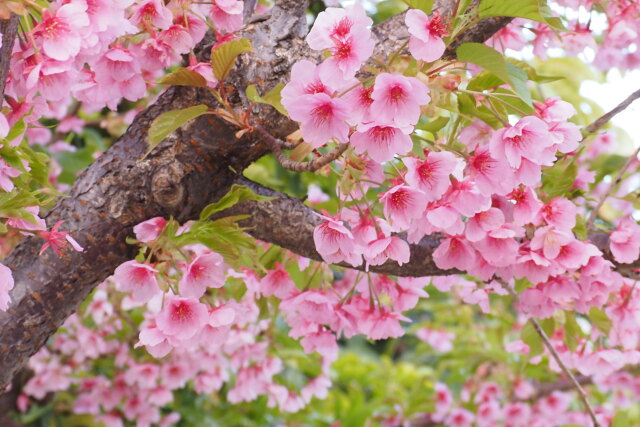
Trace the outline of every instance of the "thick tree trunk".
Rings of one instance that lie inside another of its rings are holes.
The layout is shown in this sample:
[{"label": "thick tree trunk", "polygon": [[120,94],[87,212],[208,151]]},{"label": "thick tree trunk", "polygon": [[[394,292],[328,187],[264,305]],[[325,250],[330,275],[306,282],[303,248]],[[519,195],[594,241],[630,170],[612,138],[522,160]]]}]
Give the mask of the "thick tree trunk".
[{"label": "thick tree trunk", "polygon": [[[156,103],[140,114],[122,137],[79,177],[70,192],[70,197],[62,199],[46,218],[49,226],[64,219],[62,229],[70,232],[86,250],[82,253],[67,251],[62,258],[49,251],[38,257],[38,251],[43,242],[35,237],[25,239],[10,255],[5,262],[14,271],[15,287],[11,293],[12,302],[9,311],[0,313],[0,390],[4,389],[14,375],[45,342],[96,286],[111,274],[117,265],[132,257],[134,248],[126,245],[125,238],[133,234],[132,227],[139,222],[157,216],[174,217],[181,221],[197,218],[201,209],[227,192],[231,184],[237,177],[232,170],[240,171],[267,152],[266,146],[254,135],[247,135],[238,141],[233,134],[238,130],[224,122],[204,115],[166,138],[150,155],[143,159],[147,146],[147,132],[151,121],[161,113],[203,103],[214,106],[213,99],[206,91],[183,87],[174,87],[167,90]],[[241,57],[234,72],[226,82],[233,103],[239,110],[249,105],[244,98],[244,90],[248,84],[256,84],[262,93],[287,77],[291,66],[296,60],[313,55],[306,47],[302,38],[306,32],[305,1],[283,0],[276,3],[268,20],[248,27],[244,35],[252,40],[254,51]],[[283,137],[296,128],[291,122],[268,106],[258,105],[253,110],[252,119],[277,137]],[[470,29],[464,38],[482,43],[499,28],[480,25],[480,30]],[[388,42],[384,33],[376,32],[380,43],[403,43],[402,36]],[[400,28],[403,16],[390,19],[388,28]],[[206,49],[202,48],[201,57],[206,56]]]}]

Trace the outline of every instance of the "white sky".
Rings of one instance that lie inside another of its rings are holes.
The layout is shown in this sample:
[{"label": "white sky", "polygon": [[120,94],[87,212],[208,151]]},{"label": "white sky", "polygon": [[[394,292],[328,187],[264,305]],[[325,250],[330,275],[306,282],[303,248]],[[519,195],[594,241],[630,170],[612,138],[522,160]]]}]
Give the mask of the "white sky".
[{"label": "white sky", "polygon": [[[599,104],[604,111],[609,111],[617,105],[632,93],[640,89],[640,70],[636,70],[627,72],[623,75],[616,69],[612,69],[607,74],[607,78],[605,83],[600,83],[593,81],[584,81],[581,86],[580,91],[581,95],[590,98]],[[636,101],[612,119],[612,124],[621,128],[627,132],[633,143],[634,148],[640,145],[640,99]]]}]

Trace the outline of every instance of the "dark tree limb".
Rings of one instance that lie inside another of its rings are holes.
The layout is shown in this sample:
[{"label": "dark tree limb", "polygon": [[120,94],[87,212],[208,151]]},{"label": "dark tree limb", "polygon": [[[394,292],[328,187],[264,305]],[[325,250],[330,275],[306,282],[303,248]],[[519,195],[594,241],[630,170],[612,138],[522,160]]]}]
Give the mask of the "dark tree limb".
[{"label": "dark tree limb", "polygon": [[[245,178],[238,178],[236,183],[250,188],[257,194],[274,197],[272,200],[261,202],[250,201],[241,203],[219,214],[217,217],[237,215],[251,215],[238,223],[242,226],[248,228],[247,232],[257,239],[275,244],[298,254],[317,261],[323,261],[314,244],[313,235],[314,228],[323,221],[320,213],[296,199],[251,181]],[[461,273],[456,270],[442,270],[435,265],[432,256],[434,250],[439,246],[442,235],[432,235],[424,238],[417,244],[410,244],[411,257],[409,262],[400,266],[394,260],[378,266],[370,266],[369,271],[379,273],[400,276],[420,277],[425,276],[454,274]],[[343,267],[354,268],[349,264],[338,264]],[[355,268],[364,272],[364,264]]]},{"label": "dark tree limb", "polygon": [[[82,253],[68,251],[60,258],[49,250],[42,257],[37,254],[43,242],[35,237],[27,238],[17,246],[5,261],[14,273],[15,286],[10,295],[12,300],[9,311],[0,313],[0,391],[4,389],[14,375],[46,341],[97,285],[109,276],[117,265],[133,257],[135,248],[126,245],[125,238],[131,235],[134,224],[156,216],[173,217],[181,221],[197,218],[202,208],[226,193],[237,177],[232,171],[241,171],[270,150],[263,139],[249,133],[239,140],[234,137],[237,129],[210,116],[200,117],[170,135],[146,158],[148,128],[153,119],[164,112],[204,103],[216,108],[215,101],[206,90],[184,87],[172,87],[159,97],[157,102],[138,115],[125,134],[80,176],[70,191],[45,218],[49,226],[64,219],[63,230],[71,233],[86,250]],[[239,110],[246,110],[250,103],[243,95],[248,84],[258,84],[259,92],[265,92],[287,78],[292,64],[299,59],[316,57],[307,47],[303,39],[307,29],[305,14],[307,1],[281,0],[276,3],[267,20],[247,25],[243,35],[251,39],[255,51],[240,56],[234,73],[225,81],[232,105]],[[296,129],[295,124],[268,105],[254,105],[252,119],[270,132],[275,138],[282,139]],[[473,27],[467,32],[473,40],[481,42],[491,36],[484,31],[475,33]],[[197,53],[201,60],[207,61],[207,48],[201,48]],[[209,36],[200,46],[210,47],[214,41]],[[263,226],[276,218],[264,218]],[[387,267],[381,266],[376,271],[384,272]],[[420,272],[407,270],[411,276]]]},{"label": "dark tree limb", "polygon": [[[256,183],[240,176],[235,182],[250,188],[258,194],[276,198],[265,202],[246,201],[218,214],[218,217],[236,215],[250,215],[239,224],[248,228],[247,232],[255,238],[280,246],[293,252],[317,261],[322,261],[320,254],[316,251],[313,236],[313,229],[323,221],[320,213],[306,205],[302,201]],[[439,245],[443,235],[435,234],[424,237],[418,244],[410,244],[411,257],[409,262],[400,266],[394,261],[389,261],[382,265],[369,267],[371,272],[400,276],[418,277],[457,274],[462,272],[455,270],[443,270],[437,267],[433,260],[433,252]],[[616,271],[628,276],[636,276],[635,270],[640,268],[640,259],[630,264],[620,264],[614,260],[609,248],[609,234],[602,232],[589,233],[588,240],[603,252],[605,258],[613,263]],[[354,268],[350,264],[338,264],[343,267]],[[365,270],[365,265],[354,267],[359,270]],[[404,238],[404,233],[397,236]]]},{"label": "dark tree limb", "polygon": [[2,46],[0,49],[0,107],[1,109],[4,91],[9,71],[10,60],[15,38],[16,38],[18,30],[18,15],[13,15],[8,19],[0,19],[0,33],[2,40]]},{"label": "dark tree limb", "polygon": [[[168,137],[146,157],[148,128],[152,120],[161,113],[202,103],[215,106],[214,98],[205,90],[186,87],[171,87],[155,103],[137,117],[126,133],[82,174],[69,192],[45,218],[49,227],[61,219],[65,221],[62,229],[71,233],[86,250],[81,253],[69,250],[60,258],[50,250],[38,257],[38,251],[44,241],[34,237],[25,238],[4,262],[13,270],[15,286],[10,295],[12,300],[8,312],[0,312],[0,390],[4,389],[13,376],[44,343],[97,285],[112,273],[116,266],[134,256],[134,249],[124,242],[135,224],[155,216],[174,217],[180,221],[195,219],[207,204],[225,194],[235,178],[234,170],[240,171],[269,151],[262,140],[249,135],[239,140],[234,136],[237,129],[211,116],[204,116],[184,126]],[[268,90],[285,77],[294,61],[304,57],[306,50],[302,37],[306,34],[305,2],[289,0],[279,2],[268,21],[247,28],[244,35],[250,38],[256,50],[239,58],[237,70],[226,82],[238,89],[230,95],[236,109],[246,109],[248,104],[241,95],[248,84],[261,81],[261,90]],[[254,109],[254,118],[275,135],[287,135],[295,129],[293,123],[270,107]],[[198,53],[206,57],[206,50]]]},{"label": "dark tree limb", "polygon": [[605,125],[615,116],[624,110],[636,100],[640,97],[640,90],[637,90],[630,95],[624,100],[619,104],[611,110],[596,120],[585,128],[585,132],[590,133],[594,133]]}]

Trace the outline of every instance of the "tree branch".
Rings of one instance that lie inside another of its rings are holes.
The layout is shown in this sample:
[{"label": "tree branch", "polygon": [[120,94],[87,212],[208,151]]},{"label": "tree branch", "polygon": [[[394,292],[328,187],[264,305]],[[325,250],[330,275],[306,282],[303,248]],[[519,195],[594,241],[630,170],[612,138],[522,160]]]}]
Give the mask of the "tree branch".
[{"label": "tree branch", "polygon": [[[255,193],[276,198],[266,202],[246,201],[216,215],[216,218],[235,215],[246,215],[250,216],[240,222],[241,226],[248,228],[247,232],[255,238],[280,246],[293,252],[317,261],[322,261],[321,255],[316,251],[313,236],[313,229],[322,222],[321,214],[297,199],[261,185],[242,177],[236,179],[236,183],[251,188]],[[457,270],[443,270],[437,267],[433,260],[433,254],[444,235],[434,234],[424,237],[418,244],[410,244],[411,256],[410,261],[400,266],[394,261],[389,261],[382,265],[369,267],[369,271],[389,275],[414,277],[437,276],[462,273]],[[634,270],[640,268],[640,259],[630,264],[619,264],[614,260],[609,248],[609,234],[601,232],[595,232],[588,235],[588,240],[602,251],[605,258],[612,262],[617,271],[624,275],[635,276]],[[365,271],[364,264],[354,269]],[[348,264],[337,264],[343,267],[355,268]],[[406,238],[402,232],[398,237]]]},{"label": "tree branch", "polygon": [[600,117],[585,128],[585,131],[590,134],[595,132],[608,123],[614,116],[618,114],[624,110],[636,100],[640,97],[640,89],[633,93],[629,96],[623,101],[611,110]]},{"label": "tree branch", "polygon": [[9,72],[9,66],[15,38],[17,36],[18,26],[18,15],[13,15],[8,19],[0,19],[0,33],[2,41],[2,46],[0,49],[0,109],[2,106],[2,102],[6,83]]},{"label": "tree branch", "polygon": [[293,160],[285,155],[282,150],[282,148],[287,147],[286,143],[278,140],[270,134],[261,126],[257,126],[255,129],[262,135],[283,168],[296,172],[303,172],[307,171],[314,172],[319,169],[337,159],[346,151],[349,146],[348,144],[340,143],[334,149],[327,153],[310,161],[302,162]]},{"label": "tree branch", "polygon": [[[236,177],[230,170],[240,171],[269,151],[263,139],[248,135],[239,140],[235,139],[235,128],[210,116],[202,116],[170,135],[145,158],[148,127],[153,119],[164,112],[200,104],[216,106],[215,101],[206,90],[184,87],[172,87],[159,97],[157,102],[138,115],[125,134],[80,176],[69,192],[69,197],[61,200],[46,218],[48,226],[64,219],[63,229],[71,233],[85,248],[84,253],[68,252],[59,258],[49,250],[42,257],[37,254],[42,242],[36,237],[25,238],[4,262],[13,270],[15,285],[10,294],[12,301],[8,312],[0,312],[0,390],[4,390],[13,376],[45,342],[96,286],[111,274],[117,265],[133,257],[136,248],[125,243],[135,224],[155,216],[174,217],[180,221],[196,218],[204,207],[227,192]],[[250,103],[244,96],[244,87],[257,83],[262,94],[287,77],[293,63],[300,59],[312,57],[303,39],[307,29],[305,13],[307,1],[281,0],[275,4],[267,21],[247,25],[243,35],[251,39],[256,49],[239,57],[236,71],[224,82],[231,90],[228,97],[235,108],[246,109]],[[282,139],[296,129],[295,124],[269,106],[260,104],[253,107],[253,119],[276,138]],[[417,259],[421,247],[424,254],[432,253],[439,241],[435,236],[412,247],[412,261],[406,269],[407,275],[442,274],[428,257]],[[213,42],[210,33],[197,50],[198,59],[208,62],[208,48]],[[480,26],[481,31],[467,30],[467,35],[480,43],[490,36]],[[383,273],[394,274],[398,267],[388,263],[374,270]],[[277,219],[269,216],[260,228]],[[291,216],[289,226],[298,225]],[[300,215],[297,220],[303,221],[306,215]],[[306,249],[311,256],[316,250]],[[385,35],[377,30],[378,37]]]},{"label": "tree branch", "polygon": [[611,182],[607,190],[603,193],[598,202],[591,212],[586,224],[587,231],[591,229],[596,219],[601,208],[607,199],[611,194],[617,185],[621,182],[623,177],[625,173],[634,162],[635,164],[638,160],[638,154],[640,154],[640,146],[635,151],[629,158],[622,168],[620,168],[614,179]]},{"label": "tree branch", "polygon": [[[79,177],[66,198],[61,199],[46,219],[49,226],[64,219],[63,229],[70,232],[86,250],[82,253],[71,251],[58,258],[51,250],[38,257],[38,251],[43,242],[35,237],[25,238],[4,262],[12,269],[15,283],[10,295],[12,301],[7,312],[0,312],[0,390],[4,390],[12,377],[45,342],[96,286],[112,273],[116,266],[135,256],[135,248],[124,243],[135,224],[155,216],[174,217],[181,222],[197,218],[203,207],[227,193],[235,176],[231,169],[240,171],[269,151],[262,140],[249,135],[235,142],[235,127],[209,116],[203,116],[187,124],[168,137],[146,157],[148,128],[153,119],[164,112],[198,104],[217,105],[207,90],[180,86],[170,88],[150,107],[139,115],[123,136]],[[305,57],[307,50],[302,37],[306,34],[305,2],[289,0],[275,6],[268,21],[248,27],[244,33],[259,49],[239,57],[236,71],[224,82],[238,89],[228,95],[235,108],[247,109],[250,103],[242,97],[249,83],[261,82],[260,90],[269,90],[285,77],[294,61]],[[253,108],[254,119],[275,135],[284,137],[295,129],[293,122],[270,108]],[[202,48],[197,54],[207,62],[207,48]],[[201,46],[211,44],[209,36]]]},{"label": "tree branch", "polygon": [[530,318],[534,328],[542,340],[545,346],[551,354],[554,359],[564,373],[569,379],[574,388],[578,393],[582,402],[590,416],[592,420],[594,427],[601,427],[601,424],[597,418],[585,392],[580,383],[573,374],[570,369],[569,370],[560,357],[543,329],[535,318]]}]

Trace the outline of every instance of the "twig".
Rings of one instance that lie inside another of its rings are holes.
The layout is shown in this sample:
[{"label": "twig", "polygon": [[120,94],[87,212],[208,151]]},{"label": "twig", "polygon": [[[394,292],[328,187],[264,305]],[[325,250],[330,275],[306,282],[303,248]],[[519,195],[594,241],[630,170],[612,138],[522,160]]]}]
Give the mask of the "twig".
[{"label": "twig", "polygon": [[280,141],[272,136],[270,133],[260,126],[253,127],[264,136],[277,159],[283,168],[297,172],[303,172],[308,171],[313,172],[335,160],[346,151],[349,145],[342,143],[338,144],[333,150],[317,158],[307,162],[301,162],[293,160],[286,156],[282,151],[283,147],[288,147],[287,143]]},{"label": "twig", "polygon": [[[563,362],[546,334],[536,319],[531,316],[529,319],[546,347],[562,371],[570,380],[573,386],[578,393],[582,402],[590,416],[593,422],[594,427],[602,427],[596,416],[592,406],[589,402],[586,393],[582,387],[581,383],[573,374]],[[517,300],[519,296],[503,279],[497,278],[497,281],[502,284],[505,289]]]},{"label": "twig", "polygon": [[592,420],[595,427],[601,427],[601,425],[597,418],[585,392],[580,383],[573,374],[567,367],[561,359],[544,331],[537,320],[534,318],[530,318],[531,323],[533,324],[534,328],[543,341],[543,342],[561,369],[569,378],[573,384],[574,387],[577,391],[584,405]]},{"label": "twig", "polygon": [[[565,379],[561,379],[555,382],[541,383],[537,384],[535,388],[536,390],[535,394],[528,399],[537,400],[544,397],[549,395],[555,391],[569,391],[574,388],[574,384],[572,381]],[[582,386],[592,384],[593,380],[591,376],[580,375],[576,375],[575,378],[578,383]]]},{"label": "twig", "polygon": [[615,178],[605,192],[601,197],[597,204],[591,212],[586,224],[587,230],[591,229],[597,217],[599,211],[602,206],[606,200],[610,195],[614,189],[620,182],[622,179],[624,174],[628,169],[634,161],[637,161],[637,157],[640,152],[640,146],[638,148],[619,171]]},{"label": "twig", "polygon": [[637,90],[628,97],[614,108],[610,111],[606,113],[586,127],[585,130],[588,134],[595,132],[610,121],[614,116],[621,112],[637,99],[640,98],[640,90]]}]

